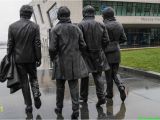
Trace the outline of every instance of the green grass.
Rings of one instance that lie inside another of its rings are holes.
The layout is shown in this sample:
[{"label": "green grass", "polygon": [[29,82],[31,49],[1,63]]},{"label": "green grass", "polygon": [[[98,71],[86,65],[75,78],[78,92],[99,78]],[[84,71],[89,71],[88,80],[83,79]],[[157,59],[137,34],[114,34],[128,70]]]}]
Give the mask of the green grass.
[{"label": "green grass", "polygon": [[122,50],[121,56],[122,54],[122,58],[121,65],[131,67],[136,68],[147,71],[152,71],[159,72],[160,74],[160,48],[146,49],[148,48],[140,50],[123,51]]}]

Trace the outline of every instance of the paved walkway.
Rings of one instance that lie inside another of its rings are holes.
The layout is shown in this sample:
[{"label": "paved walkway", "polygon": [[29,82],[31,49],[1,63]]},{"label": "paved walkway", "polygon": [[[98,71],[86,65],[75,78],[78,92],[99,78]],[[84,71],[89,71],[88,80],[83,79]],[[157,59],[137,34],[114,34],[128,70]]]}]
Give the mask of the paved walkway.
[{"label": "paved walkway", "polygon": [[[89,98],[88,104],[81,104],[80,115],[80,119],[101,119],[99,118],[108,119],[130,119],[147,118],[151,118],[160,117],[160,81],[139,77],[130,76],[126,75],[123,73],[121,73],[121,77],[127,88],[128,95],[126,100],[124,104],[121,102],[117,88],[114,85],[114,97],[112,102],[112,100],[108,100],[106,105],[103,105],[102,108],[96,109],[95,105],[97,101],[96,95],[95,92],[95,87],[92,79],[92,77],[90,81]],[[57,117],[54,111],[55,106],[56,102],[56,92],[55,81],[51,81],[51,73],[47,70],[41,70],[39,73],[39,81],[42,94],[42,106],[40,110],[36,110],[34,107],[33,114],[33,119],[45,120],[46,119],[56,119]],[[0,84],[0,119],[26,119],[27,117],[24,109],[25,107],[22,96],[21,91],[19,91],[16,93],[12,95],[9,94],[9,89],[6,88],[6,84]],[[68,84],[66,84],[65,98],[64,101],[63,117],[66,119],[70,119],[70,116],[72,112],[71,105],[70,92],[69,94]]]}]

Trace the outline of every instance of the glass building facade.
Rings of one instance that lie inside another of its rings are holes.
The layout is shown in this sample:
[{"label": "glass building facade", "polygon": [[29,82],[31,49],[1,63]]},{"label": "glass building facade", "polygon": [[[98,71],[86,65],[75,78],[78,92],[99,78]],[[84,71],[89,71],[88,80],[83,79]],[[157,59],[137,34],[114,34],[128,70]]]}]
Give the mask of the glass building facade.
[{"label": "glass building facade", "polygon": [[84,0],[83,4],[84,6],[88,5],[92,5],[96,10],[96,14],[99,15],[100,15],[102,10],[107,7],[109,6],[113,8],[114,8],[116,16],[160,16],[160,4],[154,3],[147,3],[131,2],[124,2],[108,1],[90,0]]},{"label": "glass building facade", "polygon": [[[84,0],[83,2],[83,6],[90,5],[91,5],[94,7],[96,11],[96,15],[101,15],[102,10],[107,7],[111,7],[114,8],[116,17],[117,16],[141,16],[156,17],[160,16],[160,3],[148,3],[132,2],[128,2],[112,1],[108,1],[90,0]],[[155,46],[159,46],[160,44],[160,27],[146,27],[144,26],[140,27],[137,25],[132,25],[132,27],[125,27],[125,24],[124,27],[128,41],[127,39],[127,44],[123,46],[126,47],[142,47]]]}]

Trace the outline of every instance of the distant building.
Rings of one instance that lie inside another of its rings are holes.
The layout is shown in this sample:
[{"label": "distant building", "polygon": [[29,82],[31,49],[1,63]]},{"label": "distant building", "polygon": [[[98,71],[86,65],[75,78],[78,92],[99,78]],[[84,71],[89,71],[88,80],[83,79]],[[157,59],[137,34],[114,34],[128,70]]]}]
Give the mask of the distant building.
[{"label": "distant building", "polygon": [[92,5],[96,10],[96,18],[97,20],[102,22],[101,11],[106,7],[110,6],[114,8],[117,20],[123,24],[128,40],[126,45],[123,46],[129,47],[133,47],[154,46],[159,46],[160,44],[160,0],[33,0],[31,3],[34,9],[34,20],[40,25],[42,42],[44,47],[48,45],[49,33],[51,27],[54,27],[58,20],[57,19],[57,14],[56,16],[57,11],[60,6],[67,6],[70,8],[71,12],[71,18],[73,23],[79,23],[82,19],[82,10],[84,6],[88,5]]}]

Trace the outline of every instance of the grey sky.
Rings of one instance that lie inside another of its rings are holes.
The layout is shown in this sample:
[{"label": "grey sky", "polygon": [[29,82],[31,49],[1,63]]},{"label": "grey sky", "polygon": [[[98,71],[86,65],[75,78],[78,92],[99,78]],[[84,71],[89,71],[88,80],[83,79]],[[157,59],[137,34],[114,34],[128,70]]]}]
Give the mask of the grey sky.
[{"label": "grey sky", "polygon": [[31,0],[0,0],[0,42],[3,41],[7,41],[8,31],[8,26],[12,23],[18,20],[19,20],[19,10],[23,4],[27,4],[31,2]]}]

